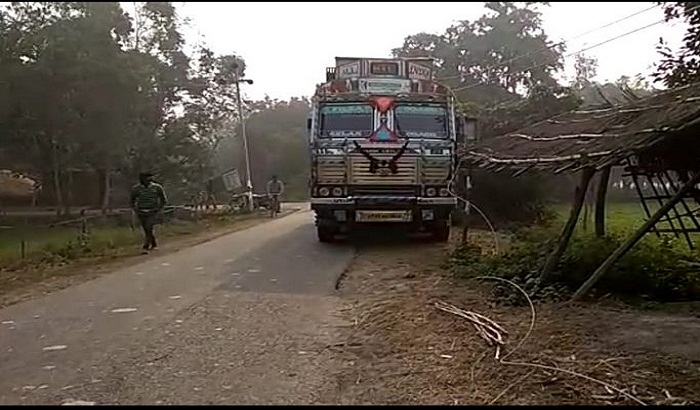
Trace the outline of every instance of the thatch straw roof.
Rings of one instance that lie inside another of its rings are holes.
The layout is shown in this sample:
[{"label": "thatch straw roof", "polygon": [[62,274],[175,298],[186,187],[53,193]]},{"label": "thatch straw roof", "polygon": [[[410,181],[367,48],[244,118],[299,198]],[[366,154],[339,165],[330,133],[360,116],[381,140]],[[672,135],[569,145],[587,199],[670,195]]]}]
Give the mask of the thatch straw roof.
[{"label": "thatch straw roof", "polygon": [[556,172],[570,171],[589,166],[600,168],[609,165],[614,165],[631,156],[641,154],[673,139],[675,144],[681,143],[684,151],[690,150],[695,155],[700,153],[700,135],[696,131],[700,131],[700,83],[661,92],[649,97],[621,106],[603,109],[571,111],[502,136],[488,139],[470,148],[464,154],[474,165],[499,171],[507,169],[522,171],[537,169]]}]

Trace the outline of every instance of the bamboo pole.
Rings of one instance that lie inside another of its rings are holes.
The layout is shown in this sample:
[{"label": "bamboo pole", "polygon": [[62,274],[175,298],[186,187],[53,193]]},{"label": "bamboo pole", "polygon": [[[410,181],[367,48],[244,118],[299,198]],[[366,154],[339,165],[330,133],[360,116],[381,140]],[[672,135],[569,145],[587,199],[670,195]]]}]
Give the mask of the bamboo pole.
[{"label": "bamboo pole", "polygon": [[573,233],[581,212],[589,183],[596,171],[591,168],[585,168],[581,174],[581,180],[575,191],[574,203],[571,210],[569,218],[562,232],[556,248],[548,257],[539,278],[540,283],[544,283],[555,269],[565,250]]}]

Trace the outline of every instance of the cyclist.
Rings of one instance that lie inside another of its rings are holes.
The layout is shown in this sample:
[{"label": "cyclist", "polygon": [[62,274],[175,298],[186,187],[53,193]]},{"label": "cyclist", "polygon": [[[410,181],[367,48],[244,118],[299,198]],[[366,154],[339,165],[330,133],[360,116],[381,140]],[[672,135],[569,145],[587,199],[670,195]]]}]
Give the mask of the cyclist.
[{"label": "cyclist", "polygon": [[280,198],[284,191],[285,187],[283,182],[276,175],[272,175],[271,179],[267,182],[267,194],[270,199],[270,205],[271,211],[273,216],[281,211],[280,202]]}]

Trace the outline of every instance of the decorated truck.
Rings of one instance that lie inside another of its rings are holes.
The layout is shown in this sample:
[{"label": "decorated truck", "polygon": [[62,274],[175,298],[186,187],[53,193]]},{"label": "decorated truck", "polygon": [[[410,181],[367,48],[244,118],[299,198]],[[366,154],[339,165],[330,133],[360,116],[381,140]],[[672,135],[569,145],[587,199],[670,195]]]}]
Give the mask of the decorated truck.
[{"label": "decorated truck", "polygon": [[360,227],[401,226],[409,231],[429,234],[437,241],[448,241],[451,215],[459,202],[455,195],[457,175],[456,145],[475,135],[475,122],[457,113],[455,101],[447,89],[434,81],[434,66],[432,58],[337,58],[335,66],[326,69],[326,81],[318,85],[313,100],[311,115],[307,123],[311,161],[310,197],[312,209],[315,213],[318,238],[321,242],[329,242]]}]

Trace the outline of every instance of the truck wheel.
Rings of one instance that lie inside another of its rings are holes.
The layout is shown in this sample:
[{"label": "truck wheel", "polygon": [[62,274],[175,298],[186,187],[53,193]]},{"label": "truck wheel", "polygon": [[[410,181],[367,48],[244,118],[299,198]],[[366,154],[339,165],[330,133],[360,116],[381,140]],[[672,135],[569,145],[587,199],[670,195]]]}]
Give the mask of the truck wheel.
[{"label": "truck wheel", "polygon": [[437,226],[433,232],[433,237],[434,241],[439,242],[448,242],[450,235],[450,223],[446,221]]},{"label": "truck wheel", "polygon": [[451,220],[450,222],[451,226],[462,226],[466,218],[466,213],[462,210],[454,210],[452,214]]},{"label": "truck wheel", "polygon": [[329,243],[334,242],[335,238],[335,231],[327,226],[326,226],[321,225],[317,226],[317,236],[319,241],[323,243]]}]

